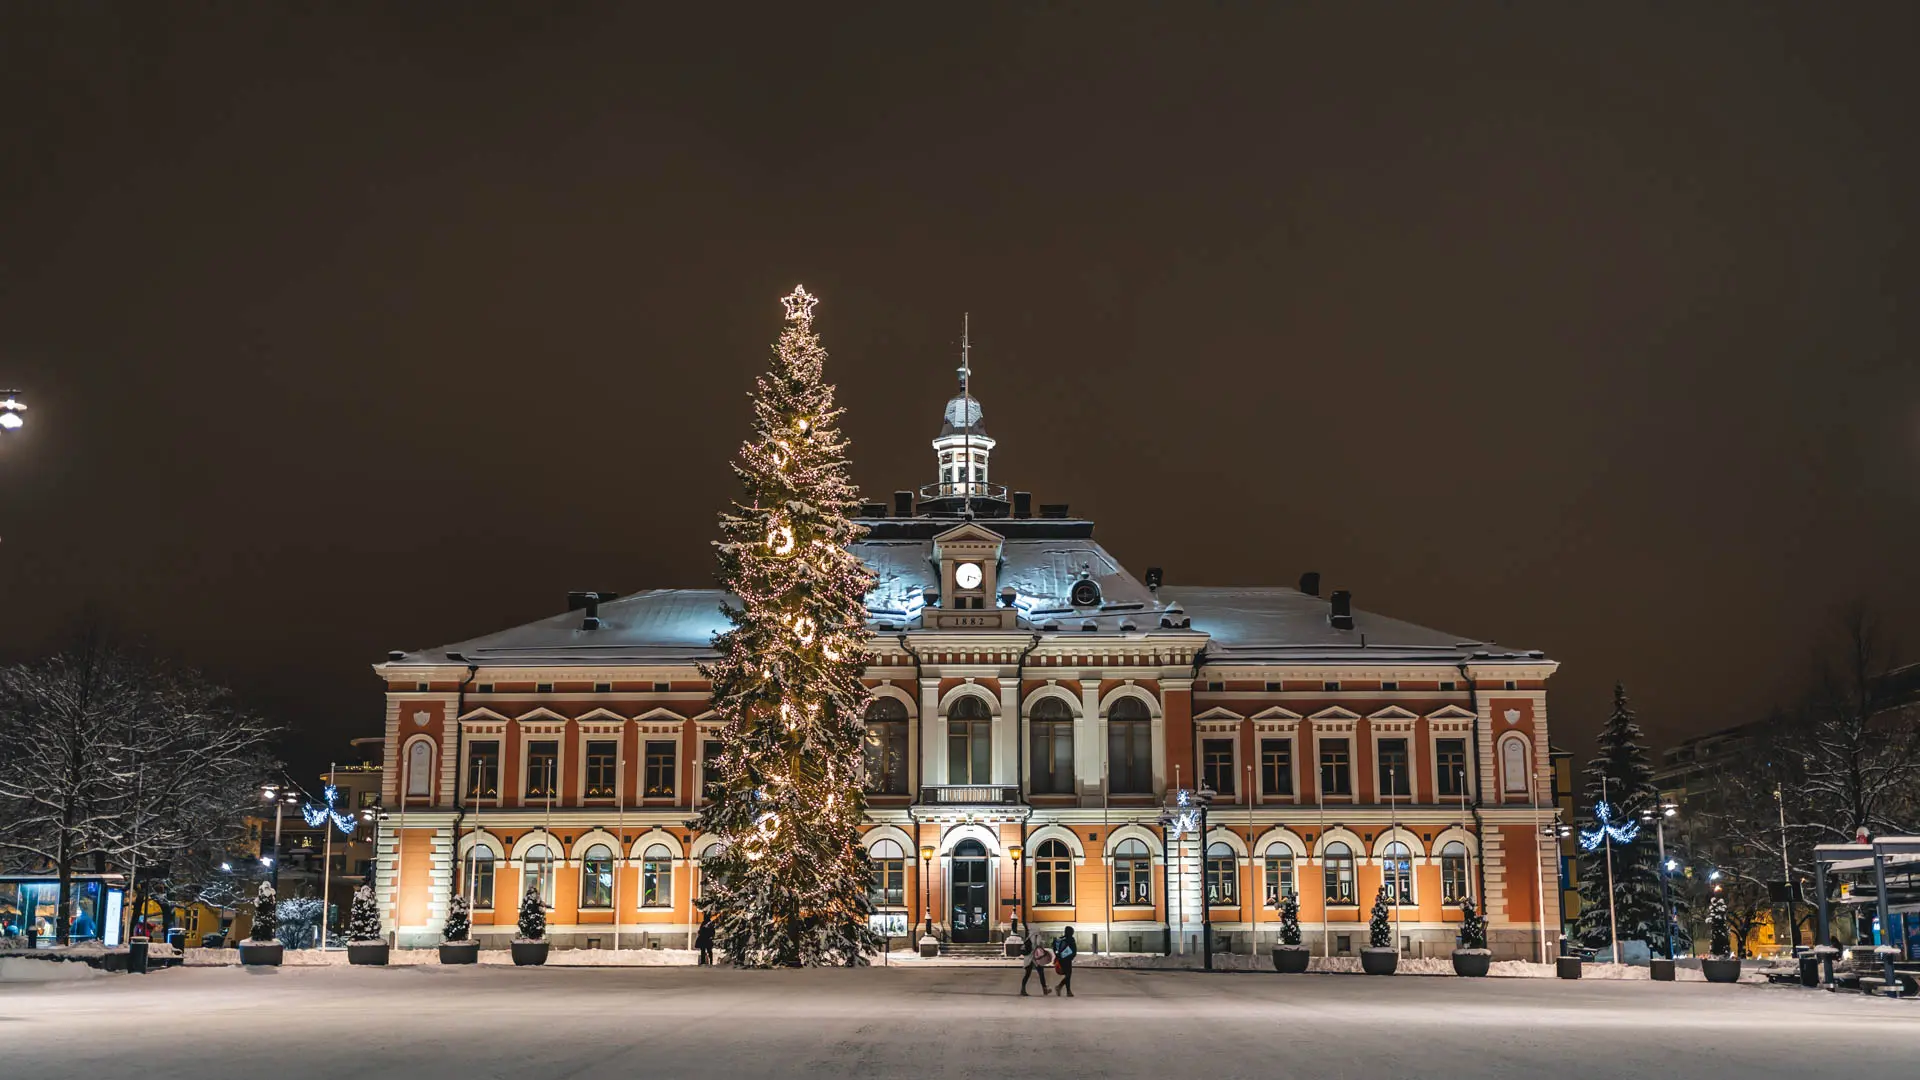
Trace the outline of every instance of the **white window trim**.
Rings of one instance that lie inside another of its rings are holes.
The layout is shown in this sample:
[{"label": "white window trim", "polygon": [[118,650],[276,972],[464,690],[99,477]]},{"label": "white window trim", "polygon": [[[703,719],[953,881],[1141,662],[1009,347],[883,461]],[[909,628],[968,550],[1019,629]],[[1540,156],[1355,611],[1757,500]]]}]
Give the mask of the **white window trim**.
[{"label": "white window trim", "polygon": [[553,780],[557,788],[552,797],[552,807],[564,806],[564,779],[567,774],[568,754],[567,721],[541,709],[542,715],[536,719],[523,718],[516,721],[519,747],[519,760],[515,788],[515,805],[525,808],[545,808],[548,803],[546,798],[527,795],[530,778],[529,767],[531,743],[538,741],[552,741],[556,743],[557,757]]}]

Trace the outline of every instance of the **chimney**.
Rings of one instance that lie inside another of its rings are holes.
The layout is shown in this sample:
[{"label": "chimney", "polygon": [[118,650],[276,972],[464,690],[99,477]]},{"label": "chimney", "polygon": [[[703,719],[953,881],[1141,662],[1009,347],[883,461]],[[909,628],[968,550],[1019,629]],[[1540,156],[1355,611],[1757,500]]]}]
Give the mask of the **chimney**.
[{"label": "chimney", "polygon": [[884,519],[887,515],[886,503],[881,502],[862,502],[860,509],[860,517],[868,519]]},{"label": "chimney", "polygon": [[1013,516],[1017,519],[1026,519],[1032,517],[1032,492],[1015,491],[1014,496]]},{"label": "chimney", "polygon": [[1319,596],[1320,590],[1320,573],[1316,571],[1310,571],[1302,574],[1299,580],[1299,591],[1310,596]]},{"label": "chimney", "polygon": [[618,597],[618,593],[603,591],[569,591],[568,596],[568,611],[585,610],[581,630],[597,630],[603,625],[597,615],[597,610],[600,603],[610,601]]},{"label": "chimney", "polygon": [[904,518],[912,517],[914,512],[914,492],[907,490],[897,490],[894,494],[894,516]]},{"label": "chimney", "polygon": [[1347,590],[1336,590],[1331,594],[1330,607],[1330,622],[1333,628],[1341,630],[1352,630],[1355,626],[1351,606],[1351,593]]},{"label": "chimney", "polygon": [[1039,508],[1040,517],[1047,519],[1067,519],[1069,514],[1069,504],[1041,504]]}]

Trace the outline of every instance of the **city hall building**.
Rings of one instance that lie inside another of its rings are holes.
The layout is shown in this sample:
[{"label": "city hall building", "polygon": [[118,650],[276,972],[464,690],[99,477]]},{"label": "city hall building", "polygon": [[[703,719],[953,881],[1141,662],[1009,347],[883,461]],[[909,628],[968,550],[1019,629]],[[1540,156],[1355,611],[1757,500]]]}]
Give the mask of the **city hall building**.
[{"label": "city hall building", "polygon": [[[991,439],[976,401],[965,390],[948,403],[934,448],[935,482],[861,510],[870,534],[855,547],[872,570],[868,828],[877,922],[893,936],[991,945],[1020,925],[1046,936],[1071,923],[1086,949],[1192,950],[1209,922],[1218,948],[1264,949],[1279,939],[1278,897],[1296,895],[1304,941],[1317,953],[1358,954],[1377,890],[1393,899],[1396,935],[1406,955],[1446,955],[1454,946],[1464,896],[1481,905],[1497,957],[1538,957],[1560,928],[1545,687],[1555,661],[1364,612],[1308,574],[1298,588],[1162,586],[1156,569],[1135,575],[1097,542],[1094,523],[990,481]],[[445,647],[393,654],[374,668],[386,686],[384,801],[377,894],[402,943],[437,942],[455,889],[472,897],[474,937],[497,946],[514,936],[518,897],[535,881],[551,905],[548,934],[558,947],[688,947],[697,921],[702,859],[718,841],[695,825],[722,730],[700,670],[730,598],[718,589],[571,595],[568,613]],[[1205,824],[1166,812],[1181,788],[1213,792]]]}]

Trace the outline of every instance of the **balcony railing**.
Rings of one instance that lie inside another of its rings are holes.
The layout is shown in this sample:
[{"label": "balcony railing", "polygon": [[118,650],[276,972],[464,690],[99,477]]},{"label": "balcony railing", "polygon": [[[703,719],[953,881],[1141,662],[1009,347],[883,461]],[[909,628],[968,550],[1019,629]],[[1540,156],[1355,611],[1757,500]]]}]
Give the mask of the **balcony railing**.
[{"label": "balcony railing", "polygon": [[925,785],[920,788],[919,803],[925,806],[973,806],[1010,807],[1022,805],[1019,786],[1015,785],[966,784],[962,785]]},{"label": "balcony railing", "polygon": [[962,481],[937,483],[921,486],[919,493],[920,498],[925,499],[970,497],[1006,501],[1008,489],[1006,485],[981,482],[966,482]]}]

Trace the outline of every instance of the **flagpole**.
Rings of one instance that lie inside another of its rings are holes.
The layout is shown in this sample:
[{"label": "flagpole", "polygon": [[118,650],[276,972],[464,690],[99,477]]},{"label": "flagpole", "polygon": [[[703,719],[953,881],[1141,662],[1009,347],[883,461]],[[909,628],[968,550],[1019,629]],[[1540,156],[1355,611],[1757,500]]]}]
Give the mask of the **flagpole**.
[{"label": "flagpole", "polygon": [[616,742],[616,764],[615,783],[618,802],[618,823],[617,828],[620,856],[614,875],[612,894],[614,916],[614,950],[619,952],[621,935],[620,926],[622,917],[619,886],[623,871],[630,866],[627,847],[627,839],[624,828],[624,731],[621,738]]},{"label": "flagpole", "polygon": [[1324,812],[1324,788],[1326,777],[1324,770],[1316,775],[1316,792],[1318,827],[1317,843],[1321,851],[1321,856],[1317,861],[1322,867],[1323,886],[1322,913],[1323,937],[1323,957],[1330,957],[1330,920],[1329,901],[1326,894],[1325,872],[1326,868],[1324,852],[1326,846]]},{"label": "flagpole", "polygon": [[[330,906],[331,850],[331,837],[336,824],[333,818],[332,800],[328,800],[328,815],[322,825],[324,837],[322,879],[323,884],[322,909],[320,921],[320,948],[323,952],[327,946],[327,928]],[[330,762],[325,784],[330,788],[333,786],[336,763]]]}]

